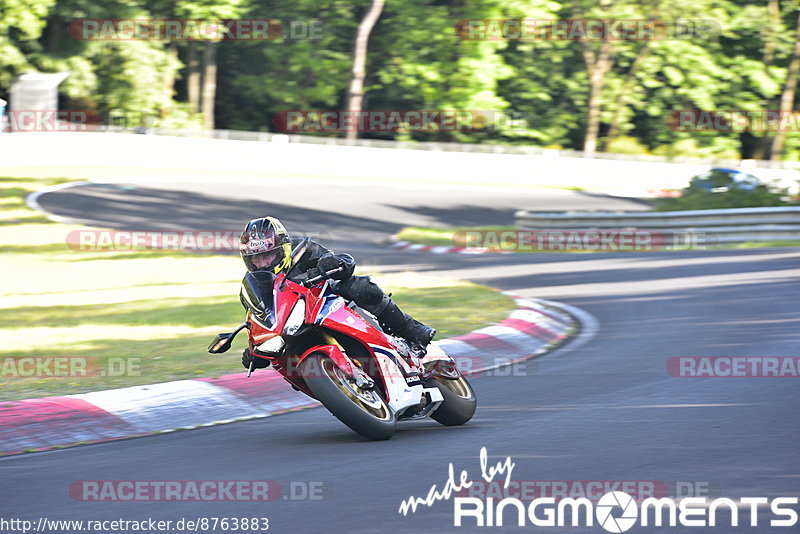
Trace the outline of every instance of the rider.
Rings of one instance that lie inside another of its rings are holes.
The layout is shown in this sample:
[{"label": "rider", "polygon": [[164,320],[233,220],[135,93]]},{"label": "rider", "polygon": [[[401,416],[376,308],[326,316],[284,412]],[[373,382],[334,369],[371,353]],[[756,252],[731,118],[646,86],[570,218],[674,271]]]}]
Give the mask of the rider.
[{"label": "rider", "polygon": [[[354,301],[358,306],[374,315],[385,332],[404,338],[415,349],[424,351],[435,335],[437,331],[415,320],[405,313],[367,276],[354,276],[355,260],[350,254],[334,254],[331,250],[312,240],[308,240],[305,251],[297,254],[296,259],[291,257],[292,251],[303,239],[291,238],[279,220],[273,217],[263,217],[251,220],[246,226],[240,237],[240,253],[248,271],[270,271],[276,274],[286,272],[290,280],[300,282],[341,267],[341,271],[330,276],[335,280],[331,285],[332,290],[346,299]],[[251,357],[246,350],[243,364],[249,368]],[[257,358],[257,364],[266,365],[262,358]]]}]

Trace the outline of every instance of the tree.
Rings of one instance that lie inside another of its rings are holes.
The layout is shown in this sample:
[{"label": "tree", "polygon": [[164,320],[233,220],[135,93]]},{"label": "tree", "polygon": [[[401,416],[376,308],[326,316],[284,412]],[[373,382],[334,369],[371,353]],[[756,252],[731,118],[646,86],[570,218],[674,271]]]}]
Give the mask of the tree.
[{"label": "tree", "polygon": [[418,110],[466,110],[476,112],[474,129],[470,131],[405,131],[371,134],[376,137],[427,140],[474,142],[491,138],[494,133],[491,120],[483,125],[482,112],[487,119],[508,107],[508,102],[498,94],[498,84],[513,74],[513,70],[498,52],[507,46],[507,42],[481,39],[475,40],[466,39],[456,30],[457,21],[472,19],[481,20],[502,18],[501,3],[494,0],[477,0],[445,3],[428,0],[405,0],[387,4],[380,20],[373,33],[371,48],[377,52],[370,57],[367,100],[371,109]]},{"label": "tree", "polygon": [[[291,2],[275,2],[268,0],[254,0],[242,16],[262,19],[267,12],[269,17],[284,21],[302,21],[293,37],[287,30],[286,37],[268,41],[233,41],[223,43],[219,50],[218,119],[228,128],[250,130],[266,130],[274,128],[272,120],[277,112],[293,110],[340,109],[344,104],[352,63],[353,38],[358,24],[357,8],[352,3],[335,0],[295,0]],[[308,35],[304,38],[302,30],[307,24]]]},{"label": "tree", "polygon": [[[522,144],[585,150],[588,155],[599,149],[681,156],[797,158],[800,153],[800,135],[789,132],[729,131],[692,131],[673,128],[667,117],[679,110],[792,110],[800,71],[800,33],[795,0],[597,0],[299,0],[28,0],[24,8],[12,0],[0,0],[0,93],[5,94],[12,79],[26,69],[72,72],[59,89],[66,106],[103,112],[120,111],[154,116],[161,124],[176,123],[202,110],[206,126],[259,131],[273,129],[273,115],[286,110],[466,110],[475,112],[474,129],[376,132],[364,134],[376,138]],[[66,24],[78,18],[121,19],[181,18],[214,21],[236,18],[283,20],[287,36],[268,41],[89,41],[71,38]],[[549,20],[558,19],[713,21],[719,31],[652,40],[518,39],[495,28],[482,38],[465,38],[456,21]],[[294,23],[321,25],[304,39]]]},{"label": "tree", "polygon": [[54,0],[31,0],[23,3],[16,0],[0,0],[0,56],[3,60],[0,64],[0,88],[7,89],[14,78],[21,73],[33,66],[33,57],[42,50],[38,41],[46,24],[47,14],[54,4]]},{"label": "tree", "polygon": [[[199,98],[199,107],[191,110],[202,112],[206,129],[213,129],[215,125],[215,105],[217,86],[217,49],[219,42],[219,38],[210,38],[204,42],[203,50],[199,94],[197,89],[196,52],[194,42],[189,47],[189,64],[188,89],[191,106],[196,103],[192,100]],[[243,10],[241,4],[242,0],[178,0],[175,13],[188,19],[201,20],[211,22],[220,22],[225,19],[234,19],[240,17]]]},{"label": "tree", "polygon": [[[364,94],[364,79],[366,75],[365,67],[366,63],[369,37],[375,25],[383,10],[384,0],[372,0],[371,6],[364,16],[358,28],[353,48],[353,62],[347,100],[347,111],[354,116],[358,116],[362,109]],[[357,121],[353,121],[351,126],[346,133],[347,139],[352,140],[356,139],[358,135]]]},{"label": "tree", "polygon": [[[781,117],[785,114],[792,111],[798,79],[798,70],[800,70],[800,11],[798,11],[798,15],[794,48],[791,60],[788,69],[780,103],[779,113]],[[773,139],[771,150],[771,160],[779,160],[783,150],[785,138],[785,132],[779,128]]]}]

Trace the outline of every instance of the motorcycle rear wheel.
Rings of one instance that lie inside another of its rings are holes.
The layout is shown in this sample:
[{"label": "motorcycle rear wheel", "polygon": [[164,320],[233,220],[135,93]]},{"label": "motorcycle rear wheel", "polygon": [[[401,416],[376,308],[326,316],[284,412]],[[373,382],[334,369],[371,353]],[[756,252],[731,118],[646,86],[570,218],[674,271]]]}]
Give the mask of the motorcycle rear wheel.
[{"label": "motorcycle rear wheel", "polygon": [[426,382],[426,387],[437,387],[441,393],[444,399],[441,405],[432,413],[430,417],[441,424],[447,426],[463,425],[471,419],[476,411],[477,401],[474,391],[465,377],[459,373],[459,379],[448,379],[436,377],[429,378]]},{"label": "motorcycle rear wheel", "polygon": [[331,358],[321,352],[315,352],[306,357],[301,364],[300,371],[308,387],[317,399],[336,417],[354,431],[371,440],[385,440],[391,438],[396,429],[396,416],[378,391],[359,388],[353,378],[349,376],[336,365]]}]

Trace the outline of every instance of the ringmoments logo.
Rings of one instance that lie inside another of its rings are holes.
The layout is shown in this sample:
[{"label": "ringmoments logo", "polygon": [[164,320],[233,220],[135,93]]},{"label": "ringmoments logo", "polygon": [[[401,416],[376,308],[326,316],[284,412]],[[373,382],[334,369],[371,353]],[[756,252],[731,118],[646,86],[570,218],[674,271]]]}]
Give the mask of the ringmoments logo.
[{"label": "ringmoments logo", "polygon": [[[598,502],[596,508],[596,512],[598,523],[607,531],[616,533],[625,532],[635,525],[638,515],[634,499],[628,493],[617,491],[605,493]],[[611,512],[616,508],[621,509],[623,513],[616,518]]]},{"label": "ringmoments logo", "polygon": [[[638,499],[626,491],[614,490],[608,491],[595,500],[587,497],[537,497],[525,502],[517,497],[492,498],[460,496],[477,481],[472,480],[467,469],[456,475],[451,462],[448,468],[448,477],[441,489],[434,483],[425,497],[410,497],[401,503],[398,512],[404,516],[417,512],[421,506],[431,507],[438,502],[453,499],[453,525],[472,527],[530,526],[539,527],[586,527],[601,526],[606,532],[619,533],[629,531],[635,526],[734,527],[744,526],[795,527],[798,522],[798,497],[742,497],[738,499],[698,497],[674,498],[637,495]],[[511,475],[516,465],[510,457],[489,466],[487,449],[483,447],[480,451],[480,467],[483,481],[488,484],[503,482],[503,488],[507,489],[512,483]]]}]

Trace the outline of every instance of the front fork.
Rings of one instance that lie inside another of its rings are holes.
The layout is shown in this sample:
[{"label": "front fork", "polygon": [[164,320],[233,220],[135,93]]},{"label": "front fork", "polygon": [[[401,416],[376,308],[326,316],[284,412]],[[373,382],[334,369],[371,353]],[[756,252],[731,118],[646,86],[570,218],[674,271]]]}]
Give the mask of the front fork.
[{"label": "front fork", "polygon": [[351,364],[350,371],[355,381],[357,387],[364,389],[373,390],[375,385],[373,380],[363,369],[361,364],[357,359],[351,358],[347,355],[341,344],[330,334],[324,331],[323,338],[325,342],[338,348],[341,353]]}]

